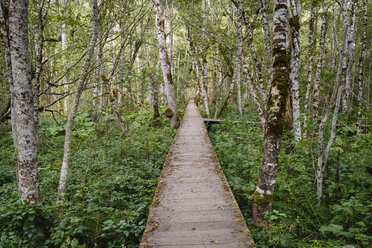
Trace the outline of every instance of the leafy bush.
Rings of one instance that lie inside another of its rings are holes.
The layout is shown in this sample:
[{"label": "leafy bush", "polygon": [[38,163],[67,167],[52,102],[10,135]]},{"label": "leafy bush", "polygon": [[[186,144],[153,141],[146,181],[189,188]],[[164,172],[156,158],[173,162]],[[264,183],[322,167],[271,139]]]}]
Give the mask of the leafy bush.
[{"label": "leafy bush", "polygon": [[9,178],[1,177],[0,192],[0,247],[137,247],[145,227],[148,213],[159,175],[175,131],[168,127],[168,122],[165,118],[160,121],[160,126],[154,127],[148,113],[141,112],[124,117],[128,127],[125,134],[113,123],[108,120],[95,124],[87,112],[78,115],[73,135],[72,154],[65,202],[56,201],[59,175],[62,162],[64,137],[63,130],[52,121],[47,120],[41,124],[40,133],[39,174],[43,206],[22,205],[18,199],[17,186],[15,178],[15,168],[12,162],[12,155],[10,129],[5,133],[0,141],[1,147],[9,147],[1,160],[1,175],[9,175]]},{"label": "leafy bush", "polygon": [[259,125],[246,124],[246,120],[252,119],[251,115],[240,117],[229,112],[227,119],[239,119],[241,122],[233,123],[226,122],[219,125],[213,125],[209,135],[222,167],[258,247],[339,247],[343,245],[351,244],[356,247],[372,247],[372,217],[370,191],[372,184],[371,170],[372,133],[359,136],[353,135],[341,129],[338,131],[335,143],[331,150],[324,185],[324,200],[320,206],[317,205],[315,178],[315,171],[312,165],[310,147],[312,148],[316,160],[316,145],[306,139],[298,144],[293,143],[291,134],[286,133],[282,143],[282,148],[273,204],[273,209],[266,217],[271,220],[270,230],[264,230],[256,229],[251,218],[252,214],[252,196],[257,182],[258,172],[261,165],[263,147],[263,138],[262,131]]}]

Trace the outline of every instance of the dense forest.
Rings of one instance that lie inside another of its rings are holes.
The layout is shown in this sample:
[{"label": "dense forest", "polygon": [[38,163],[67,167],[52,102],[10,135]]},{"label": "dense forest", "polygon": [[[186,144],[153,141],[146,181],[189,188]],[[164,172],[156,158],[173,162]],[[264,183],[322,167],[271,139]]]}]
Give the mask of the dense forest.
[{"label": "dense forest", "polygon": [[372,247],[372,137],[370,125],[372,120],[371,41],[371,1],[357,0],[138,0],[0,0],[0,243],[0,247],[138,247],[145,227],[152,201],[165,159],[181,121],[188,101],[194,100],[204,118],[213,119],[217,124],[208,125],[208,133],[222,168],[257,247]]}]

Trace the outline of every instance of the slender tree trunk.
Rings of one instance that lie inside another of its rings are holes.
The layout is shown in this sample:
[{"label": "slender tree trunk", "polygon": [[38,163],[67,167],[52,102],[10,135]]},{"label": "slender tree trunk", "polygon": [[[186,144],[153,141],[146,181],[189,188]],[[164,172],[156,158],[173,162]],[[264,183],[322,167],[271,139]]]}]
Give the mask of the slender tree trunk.
[{"label": "slender tree trunk", "polygon": [[236,67],[236,77],[237,95],[237,102],[239,114],[241,115],[243,114],[242,105],[241,85],[241,66],[239,56],[237,56]]},{"label": "slender tree trunk", "polygon": [[318,118],[320,95],[320,81],[321,73],[323,65],[324,57],[326,46],[326,37],[328,26],[328,19],[327,17],[329,5],[329,1],[325,0],[323,10],[320,41],[319,46],[319,53],[317,65],[317,68],[315,76],[313,94],[313,102],[312,111],[313,123],[316,124],[318,123]]},{"label": "slender tree trunk", "polygon": [[334,68],[336,67],[337,59],[337,54],[339,54],[340,48],[339,50],[338,32],[336,22],[336,1],[334,0],[332,5],[333,19],[333,40],[334,46],[333,44],[332,59],[332,68]]},{"label": "slender tree trunk", "polygon": [[157,83],[154,78],[152,74],[150,66],[150,62],[148,62],[148,72],[150,80],[152,92],[152,103],[154,112],[153,116],[153,120],[155,120],[160,117],[159,111],[158,94],[158,87]]},{"label": "slender tree trunk", "polygon": [[272,81],[273,71],[271,48],[271,40],[270,29],[267,16],[267,9],[266,0],[260,0],[261,12],[262,17],[263,21],[263,25],[265,41],[265,47],[266,47],[269,65],[268,66],[269,82],[271,82]]},{"label": "slender tree trunk", "polygon": [[260,104],[255,90],[253,86],[251,77],[249,73],[243,49],[243,43],[242,22],[243,18],[242,11],[242,4],[241,0],[239,0],[238,9],[237,25],[238,33],[238,55],[240,58],[241,63],[243,71],[243,74],[247,82],[247,84],[258,114],[263,128],[265,127],[265,119],[263,110],[261,104]]},{"label": "slender tree trunk", "polygon": [[286,105],[286,101],[288,96],[289,78],[289,62],[288,39],[288,4],[287,0],[274,0],[274,32],[273,45],[274,73],[267,105],[267,113],[264,137],[264,148],[263,161],[261,166],[257,185],[254,193],[253,214],[253,220],[255,225],[259,226],[267,224],[264,218],[265,213],[271,209],[273,197],[274,188],[279,160],[281,145],[281,141],[283,130],[283,122]]},{"label": "slender tree trunk", "polygon": [[[309,62],[307,76],[307,83],[305,96],[304,103],[304,109],[308,114],[310,111],[310,94],[312,86],[313,67],[314,59],[315,61],[316,40],[314,33],[315,26],[314,28],[316,9],[316,1],[314,0],[312,2],[310,15],[309,26],[308,43],[309,41]],[[307,115],[306,113],[304,120],[304,127],[308,126],[307,125]]]},{"label": "slender tree trunk", "polygon": [[363,17],[362,38],[362,44],[361,51],[359,59],[359,63],[358,82],[358,99],[357,97],[358,105],[358,110],[356,126],[357,128],[357,134],[360,135],[361,133],[362,112],[362,105],[363,89],[364,79],[363,75],[364,63],[364,59],[366,55],[366,51],[367,31],[367,22],[368,18],[367,5],[367,0],[363,0],[363,13],[364,13]]},{"label": "slender tree trunk", "polygon": [[50,0],[48,0],[45,4],[47,5],[42,4],[38,6],[38,26],[36,46],[36,65],[34,79],[34,83],[33,92],[35,112],[34,111],[35,119],[35,120],[37,127],[36,129],[38,130],[38,123],[39,103],[39,99],[41,83],[40,81],[41,75],[43,68],[43,59],[44,37],[44,30],[50,4]]},{"label": "slender tree trunk", "polygon": [[169,61],[166,43],[164,28],[163,8],[162,5],[161,0],[155,0],[156,18],[156,25],[158,41],[159,57],[162,68],[163,76],[166,89],[166,93],[169,107],[172,111],[173,114],[171,118],[171,128],[178,128],[179,124],[179,115],[177,107],[176,96],[173,82],[172,78],[170,62]]},{"label": "slender tree trunk", "polygon": [[348,43],[347,47],[348,51],[348,64],[346,73],[345,88],[345,94],[344,94],[342,103],[343,107],[343,111],[344,113],[348,113],[350,109],[351,87],[351,76],[355,58],[355,30],[356,16],[356,12],[358,0],[353,0],[352,5],[352,9],[351,13],[350,24],[348,32],[348,39],[347,43]]},{"label": "slender tree trunk", "polygon": [[35,118],[35,111],[33,94],[32,90],[31,69],[31,64],[29,52],[28,33],[28,0],[9,1],[9,37],[11,66],[12,70],[13,87],[14,113],[12,113],[12,122],[16,122],[17,130],[18,166],[18,187],[21,200],[33,204],[41,204],[41,200],[38,177],[38,152],[37,129],[37,124]]},{"label": "slender tree trunk", "polygon": [[[95,81],[96,85],[94,89],[93,96],[92,108],[93,114],[93,120],[96,121],[97,121],[98,113],[98,109],[99,103],[98,105],[99,100],[100,88],[103,88],[101,77],[101,70],[102,66],[101,66],[103,59],[102,60],[103,54],[101,48],[103,47],[99,44],[97,47],[96,56],[96,62],[97,64]],[[103,97],[101,94],[101,98]],[[99,36],[99,35],[100,34],[96,35]]]},{"label": "slender tree trunk", "polygon": [[320,205],[320,201],[323,195],[323,186],[324,170],[326,166],[331,148],[335,139],[337,119],[340,106],[341,99],[343,88],[341,85],[338,90],[336,104],[334,111],[332,123],[332,127],[331,136],[329,140],[325,152],[323,142],[324,138],[324,133],[325,127],[329,117],[333,104],[335,92],[337,92],[337,88],[333,88],[335,89],[325,116],[323,120],[320,125],[318,143],[318,159],[316,176],[317,182],[317,198]]},{"label": "slender tree trunk", "polygon": [[89,73],[89,69],[94,52],[95,47],[98,35],[99,17],[99,12],[97,4],[97,0],[91,0],[94,23],[91,40],[88,47],[88,51],[86,57],[83,67],[82,73],[79,79],[72,108],[69,113],[65,136],[64,151],[63,159],[58,189],[58,199],[63,200],[64,198],[67,181],[68,170],[71,153],[71,143],[74,121],[78,109],[80,98],[84,89],[85,84],[87,77]]},{"label": "slender tree trunk", "polygon": [[9,28],[9,1],[5,1],[1,0],[0,3],[0,26],[2,35],[5,54],[5,60],[7,68],[7,78],[9,83],[11,98],[11,105],[10,109],[11,113],[11,118],[12,134],[14,150],[14,154],[17,154],[17,131],[16,127],[17,127],[15,119],[14,100],[15,95],[14,92],[14,85],[12,72],[11,55],[10,43]]},{"label": "slender tree trunk", "polygon": [[[248,20],[247,16],[242,7],[240,10],[242,19],[241,22],[244,21],[247,33],[247,40],[250,47],[251,52],[257,74],[259,84],[257,88],[260,94],[263,103],[262,105],[264,110],[266,108],[265,107],[267,95],[265,88],[266,88],[263,81],[262,68],[262,63],[258,60],[254,41],[253,32],[252,28]],[[235,0],[231,0],[238,9],[239,2],[238,4]]]},{"label": "slender tree trunk", "polygon": [[[207,53],[207,49],[205,45],[202,45],[201,51],[202,55],[202,85],[203,89],[204,105],[207,117],[209,118],[210,114],[209,107],[208,85],[208,74]],[[206,11],[205,0],[202,0],[202,9],[203,13],[202,14],[203,24],[202,29],[202,33],[201,37],[203,41],[206,41],[205,30],[205,18],[206,20],[205,13]]]},{"label": "slender tree trunk", "polygon": [[[65,69],[66,67],[67,69],[66,62],[67,64],[66,59],[67,42],[66,25],[64,21],[61,26],[61,35],[62,55],[62,63]],[[63,79],[64,89],[65,87],[65,92],[68,93],[69,91],[69,87],[68,82],[69,80],[68,75],[65,75]],[[64,113],[67,114],[69,113],[69,104],[68,97],[66,97],[64,101]],[[69,3],[69,1],[67,0],[62,0],[62,7],[65,8],[66,8]]]},{"label": "slender tree trunk", "polygon": [[293,120],[293,126],[295,130],[295,140],[297,141],[301,139],[301,123],[299,119],[300,115],[300,110],[299,87],[299,80],[298,82],[301,59],[301,5],[300,0],[291,0],[291,5],[292,15],[290,21],[292,39],[291,60],[291,69],[290,73],[291,87],[292,98]]}]

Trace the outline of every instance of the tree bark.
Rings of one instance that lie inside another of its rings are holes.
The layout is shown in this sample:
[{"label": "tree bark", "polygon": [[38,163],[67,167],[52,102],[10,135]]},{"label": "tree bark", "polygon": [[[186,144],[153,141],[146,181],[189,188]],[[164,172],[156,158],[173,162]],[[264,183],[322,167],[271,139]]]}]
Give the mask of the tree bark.
[{"label": "tree bark", "polygon": [[29,52],[28,33],[28,0],[9,1],[9,34],[10,54],[12,73],[13,85],[14,113],[12,113],[12,122],[16,123],[17,129],[18,167],[18,187],[21,200],[32,204],[41,204],[41,200],[38,177],[38,152],[37,129],[37,124],[35,118],[35,111],[33,94],[32,89],[31,68],[31,64]]},{"label": "tree bark", "polygon": [[253,215],[253,221],[256,226],[266,226],[267,222],[264,218],[265,213],[271,209],[273,197],[274,188],[279,160],[284,122],[284,114],[286,106],[286,101],[288,96],[289,78],[289,64],[288,37],[288,0],[274,0],[274,27],[273,50],[273,65],[274,73],[267,104],[267,113],[264,137],[264,150],[263,159],[256,188],[254,192]]},{"label": "tree bark", "polygon": [[[304,103],[304,109],[308,114],[310,111],[310,96],[312,85],[313,68],[313,64],[315,59],[316,41],[315,34],[314,36],[314,32],[315,26],[314,28],[316,9],[316,0],[313,0],[311,6],[310,18],[309,23],[309,28],[308,41],[310,45],[309,46],[309,60],[307,76],[307,83],[305,96]],[[304,123],[304,127],[308,126],[307,125],[307,114],[305,114]]]},{"label": "tree bark", "polygon": [[345,91],[342,102],[343,107],[343,111],[345,114],[349,112],[350,108],[351,88],[351,80],[352,68],[354,64],[355,56],[355,32],[356,16],[356,12],[358,0],[353,0],[352,4],[352,8],[350,21],[348,33],[347,50],[348,48],[348,62],[346,74],[345,87],[344,89]]},{"label": "tree bark", "polygon": [[74,122],[78,108],[81,95],[84,89],[85,84],[87,77],[89,73],[89,69],[94,52],[95,47],[98,35],[99,17],[99,12],[97,4],[97,0],[91,0],[94,23],[91,40],[88,47],[87,57],[84,63],[82,73],[79,79],[75,97],[72,108],[69,113],[67,125],[66,130],[64,146],[64,152],[62,165],[58,189],[58,199],[63,201],[67,183],[67,179],[69,164],[71,153],[71,144],[72,134]]},{"label": "tree bark", "polygon": [[328,19],[327,17],[329,5],[329,1],[325,0],[323,10],[320,41],[319,46],[319,53],[317,65],[317,69],[315,75],[313,94],[313,98],[312,102],[313,104],[312,109],[312,113],[313,123],[316,124],[318,123],[319,102],[320,100],[320,80],[324,57],[326,46],[326,37],[328,26]]},{"label": "tree bark", "polygon": [[359,63],[358,82],[358,95],[357,99],[358,103],[358,109],[356,126],[357,128],[357,134],[360,135],[361,133],[362,112],[362,105],[363,89],[364,79],[363,75],[364,63],[364,59],[366,55],[366,51],[367,31],[367,22],[368,18],[367,5],[367,0],[363,0],[363,13],[364,13],[363,17],[362,38],[362,44],[361,51],[359,59]]},{"label": "tree bark", "polygon": [[237,56],[236,61],[236,77],[237,95],[237,102],[239,114],[241,115],[243,114],[242,103],[241,86],[241,66],[239,56]]},{"label": "tree bark", "polygon": [[292,98],[293,120],[293,126],[295,130],[295,140],[298,141],[301,139],[302,132],[301,131],[301,123],[299,119],[300,115],[300,110],[299,87],[299,74],[301,59],[301,5],[300,0],[291,0],[291,7],[292,13],[290,21],[292,39],[291,58],[291,69],[290,73],[291,87]]},{"label": "tree bark", "polygon": [[163,75],[168,103],[169,108],[172,110],[173,114],[171,118],[171,128],[178,128],[179,124],[179,115],[177,107],[176,96],[172,77],[170,64],[167,51],[165,34],[164,29],[164,24],[163,9],[161,0],[155,0],[156,20],[156,25],[158,42],[159,56],[160,61],[162,68]]},{"label": "tree bark", "polygon": [[267,16],[267,9],[266,0],[260,0],[261,12],[262,17],[263,21],[263,25],[265,41],[265,46],[267,51],[268,61],[268,66],[269,82],[273,81],[272,80],[273,72],[272,63],[272,59],[271,48],[272,50],[271,44],[271,40],[270,29]]}]

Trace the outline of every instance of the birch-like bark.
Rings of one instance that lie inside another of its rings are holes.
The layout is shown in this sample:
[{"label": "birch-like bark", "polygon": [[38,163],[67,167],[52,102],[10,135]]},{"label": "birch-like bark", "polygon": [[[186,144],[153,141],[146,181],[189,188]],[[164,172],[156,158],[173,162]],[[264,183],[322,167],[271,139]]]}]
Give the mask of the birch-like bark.
[{"label": "birch-like bark", "polygon": [[[308,41],[310,45],[308,50],[309,56],[309,60],[307,76],[307,83],[305,96],[304,103],[304,110],[309,113],[310,107],[310,94],[312,87],[313,65],[315,58],[316,43],[316,39],[314,35],[314,29],[315,29],[314,25],[315,21],[316,5],[316,1],[314,0],[312,2],[310,15],[309,26]],[[308,126],[307,125],[307,113],[304,118],[304,127]]]},{"label": "birch-like bark", "polygon": [[292,99],[293,121],[293,126],[295,130],[295,140],[298,141],[301,139],[302,132],[301,131],[301,123],[299,119],[300,115],[300,110],[299,87],[299,73],[301,60],[301,5],[300,0],[291,0],[291,7],[292,13],[290,21],[292,39],[291,60],[291,68],[290,75]]},{"label": "birch-like bark", "polygon": [[315,74],[314,83],[313,93],[312,104],[312,113],[313,123],[316,124],[318,123],[318,118],[320,95],[320,87],[321,73],[323,65],[324,57],[326,46],[326,37],[328,26],[328,19],[327,17],[329,5],[329,1],[325,0],[323,9],[322,10],[322,21],[320,38],[319,47],[319,52],[317,64],[317,69]]},{"label": "birch-like bark", "polygon": [[[204,105],[207,117],[208,119],[210,115],[209,106],[208,87],[208,78],[207,55],[206,48],[203,44],[202,47],[202,74],[202,89],[204,101]],[[202,40],[206,40],[205,33],[205,13],[206,11],[205,0],[202,0],[202,17],[203,23],[202,30],[202,34],[201,36]]]},{"label": "birch-like bark", "polygon": [[162,69],[164,82],[165,84],[165,89],[169,108],[172,110],[173,114],[171,118],[171,128],[178,128],[179,124],[179,115],[177,107],[176,96],[171,72],[171,68],[169,60],[168,55],[166,44],[166,39],[164,29],[164,24],[163,9],[161,0],[155,0],[156,20],[156,25],[158,42],[159,56],[160,61]]},{"label": "birch-like bark", "polygon": [[271,85],[267,107],[267,113],[264,137],[264,150],[263,159],[256,188],[254,192],[253,215],[253,221],[256,226],[266,226],[267,222],[264,218],[265,213],[271,209],[273,197],[274,188],[279,160],[281,145],[281,141],[283,130],[283,123],[289,84],[289,70],[288,31],[288,0],[274,0],[274,27],[273,50],[273,65],[274,73]]},{"label": "birch-like bark", "polygon": [[265,45],[267,53],[268,59],[268,66],[269,82],[273,81],[272,80],[273,74],[272,56],[271,51],[272,51],[271,42],[270,27],[268,22],[267,13],[267,9],[266,0],[260,0],[261,12],[262,17],[263,21],[263,25],[265,41]]},{"label": "birch-like bark", "polygon": [[33,204],[41,204],[41,200],[38,177],[38,153],[37,130],[37,124],[35,118],[35,109],[32,89],[31,68],[31,64],[29,52],[28,33],[28,0],[9,1],[9,43],[13,85],[13,95],[14,104],[12,116],[12,122],[16,122],[17,130],[18,166],[18,187],[21,201]]},{"label": "birch-like bark", "polygon": [[[96,60],[97,66],[95,74],[96,85],[94,89],[93,96],[92,108],[93,114],[93,120],[96,121],[97,121],[98,108],[99,104],[98,105],[99,99],[100,89],[103,89],[104,86],[102,85],[101,72],[102,65],[103,61],[103,55],[102,48],[103,48],[100,43],[97,47],[96,56]],[[101,96],[101,104],[103,101],[103,96],[102,91],[100,98]],[[100,34],[96,35],[99,36],[99,35]]]},{"label": "birch-like bark", "polygon": [[256,51],[254,40],[252,27],[250,24],[246,14],[243,9],[243,6],[239,7],[240,3],[238,3],[234,0],[232,0],[232,1],[236,7],[236,8],[240,9],[241,13],[241,22],[244,22],[246,28],[247,34],[247,41],[249,45],[257,74],[258,80],[258,87],[257,87],[261,97],[262,101],[262,105],[263,109],[266,109],[265,105],[266,103],[267,95],[263,79],[262,70],[262,63],[258,60],[257,56]]},{"label": "birch-like bark", "polygon": [[87,77],[89,73],[89,69],[94,52],[95,47],[97,40],[98,35],[99,17],[99,12],[97,4],[97,0],[91,0],[92,7],[92,11],[94,22],[91,39],[88,47],[88,51],[84,63],[82,72],[78,82],[75,98],[74,99],[72,108],[69,112],[66,130],[64,146],[64,152],[62,165],[58,189],[58,199],[63,201],[67,182],[67,178],[70,158],[71,156],[71,144],[72,134],[74,122],[78,108],[81,95],[84,89],[85,84]]},{"label": "birch-like bark", "polygon": [[355,32],[356,16],[356,12],[358,0],[353,0],[352,5],[351,15],[348,33],[347,50],[348,48],[348,62],[346,74],[345,86],[344,88],[345,92],[342,99],[343,111],[344,113],[348,113],[350,109],[351,86],[351,76],[355,58]]},{"label": "birch-like bark", "polygon": [[331,135],[326,148],[324,152],[324,146],[323,144],[325,127],[329,117],[333,104],[334,96],[337,89],[335,86],[332,97],[328,108],[326,112],[325,116],[320,125],[318,143],[318,159],[316,176],[317,182],[317,197],[319,204],[323,195],[323,187],[324,171],[329,156],[330,150],[334,142],[335,137],[336,133],[336,127],[338,114],[340,106],[341,99],[343,88],[341,85],[338,90],[336,104],[333,115]]},{"label": "birch-like bark", "polygon": [[[346,74],[346,68],[345,63],[346,65],[347,49],[347,32],[348,28],[346,25],[344,32],[344,36],[342,50],[335,82],[333,88],[332,94],[328,104],[328,108],[326,109],[325,114],[319,126],[318,147],[318,158],[316,175],[317,183],[317,196],[319,204],[322,196],[322,187],[323,183],[324,171],[326,160],[324,154],[324,147],[323,143],[324,139],[324,133],[326,125],[330,116],[330,114],[335,102],[338,107],[336,105],[334,117],[337,122],[337,117],[339,105],[341,100],[342,86],[337,90],[341,82],[343,82],[344,75]],[[332,138],[332,133],[329,142],[331,141],[330,147],[333,143]],[[337,100],[335,99],[337,95]],[[336,93],[339,92],[339,94]],[[337,113],[336,111],[337,107]]]},{"label": "birch-like bark", "polygon": [[238,37],[238,56],[239,56],[243,71],[243,74],[247,82],[248,87],[254,103],[261,122],[262,127],[264,128],[265,126],[265,119],[263,109],[260,103],[259,102],[256,92],[253,86],[251,77],[249,73],[247,64],[243,49],[243,40],[242,25],[243,17],[242,6],[242,2],[243,1],[239,0],[238,7],[237,25]]},{"label": "birch-like bark", "polygon": [[332,7],[333,19],[333,43],[332,60],[332,68],[334,68],[336,67],[337,59],[337,54],[339,54],[339,47],[338,32],[336,22],[336,1],[333,1]]},{"label": "birch-like bark", "polygon": [[358,98],[357,96],[358,107],[357,120],[356,124],[357,130],[357,134],[360,135],[361,133],[362,111],[362,105],[363,89],[364,79],[363,75],[364,63],[364,59],[366,55],[366,51],[367,31],[367,22],[368,18],[367,5],[367,0],[363,0],[363,18],[362,35],[362,39],[361,43],[362,43],[361,51],[359,59],[358,83]]},{"label": "birch-like bark", "polygon": [[237,56],[236,61],[236,78],[237,96],[237,102],[239,114],[241,115],[243,114],[242,103],[241,86],[241,66],[239,56]]},{"label": "birch-like bark", "polygon": [[[165,23],[166,39],[169,39],[169,58],[170,62],[171,70],[172,75],[174,75],[174,66],[173,62],[174,56],[174,51],[173,47],[174,47],[173,27],[173,1],[171,0],[166,0],[166,17]],[[171,5],[170,3],[171,1]]]},{"label": "birch-like bark", "polygon": [[[61,36],[62,56],[62,63],[65,69],[66,67],[67,69],[66,62],[66,56],[67,44],[66,25],[64,21],[61,26]],[[66,74],[63,78],[63,82],[66,94],[67,93],[69,92],[69,88],[68,81],[69,81],[68,74]],[[69,100],[67,96],[64,101],[64,113],[67,114],[69,113]],[[65,8],[68,6],[69,2],[66,0],[62,0],[62,7]]]}]

